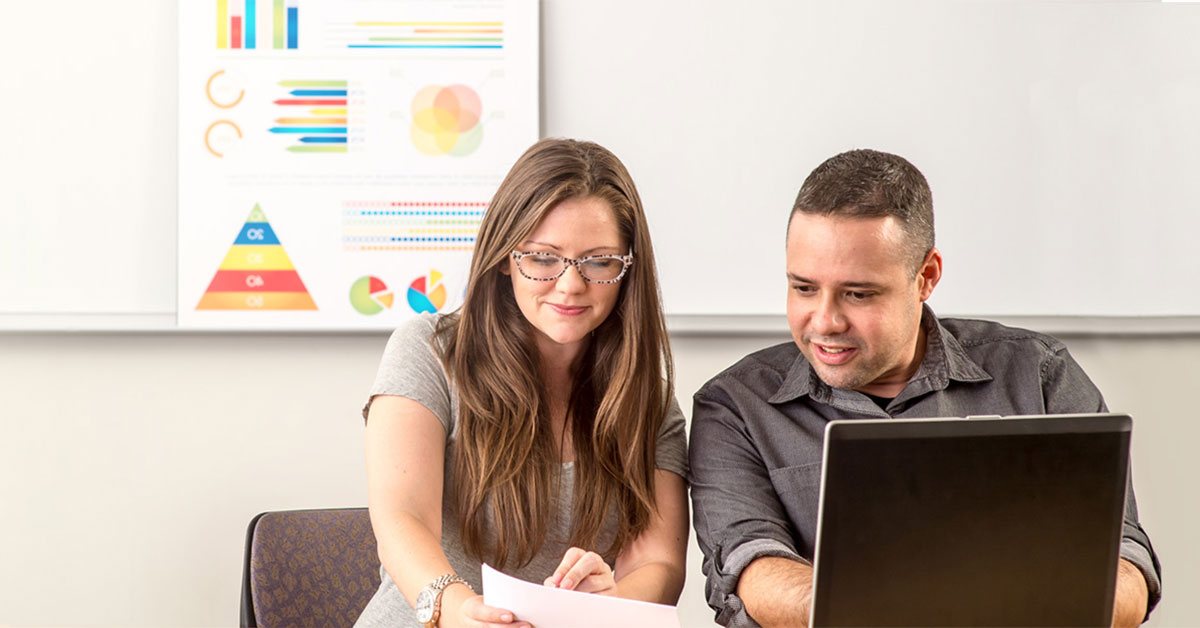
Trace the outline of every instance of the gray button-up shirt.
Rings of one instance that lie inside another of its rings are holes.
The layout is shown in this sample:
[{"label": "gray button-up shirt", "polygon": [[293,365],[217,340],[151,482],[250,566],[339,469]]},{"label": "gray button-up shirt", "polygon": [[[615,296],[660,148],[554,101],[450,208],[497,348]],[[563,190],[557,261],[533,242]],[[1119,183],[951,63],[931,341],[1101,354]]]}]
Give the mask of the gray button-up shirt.
[{"label": "gray button-up shirt", "polygon": [[[794,343],[785,343],[753,353],[709,381],[695,396],[690,439],[690,480],[697,536],[703,553],[708,604],[717,611],[717,621],[728,626],[758,626],[746,612],[736,590],[741,571],[752,561],[763,556],[791,557],[808,563],[813,555],[825,424],[834,419],[1091,413],[1108,411],[1099,391],[1057,338],[981,320],[937,319],[927,306],[922,321],[929,341],[923,362],[900,394],[883,409],[862,393],[825,385]],[[1145,576],[1150,593],[1149,608],[1153,608],[1161,595],[1159,562],[1139,521],[1131,481],[1128,485],[1121,556],[1137,566]]]}]

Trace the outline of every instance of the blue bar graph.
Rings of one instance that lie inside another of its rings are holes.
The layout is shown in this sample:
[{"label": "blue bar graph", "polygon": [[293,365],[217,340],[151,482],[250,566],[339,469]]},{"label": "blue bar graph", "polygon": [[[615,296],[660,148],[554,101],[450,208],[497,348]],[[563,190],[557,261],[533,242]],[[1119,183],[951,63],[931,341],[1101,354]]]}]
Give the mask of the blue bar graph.
[{"label": "blue bar graph", "polygon": [[308,134],[312,133],[337,134],[347,134],[347,127],[272,127],[269,131],[273,133],[299,133]]},{"label": "blue bar graph", "polygon": [[340,137],[303,137],[298,140],[303,143],[328,144],[343,144],[347,143],[347,137],[342,136]]},{"label": "blue bar graph", "polygon": [[348,94],[347,90],[291,90],[291,95],[299,97],[301,96],[308,97],[344,97]]},{"label": "blue bar graph", "polygon": [[256,0],[245,0],[245,49],[256,49]]},{"label": "blue bar graph", "polygon": [[294,6],[287,6],[287,49],[298,49],[298,7]]},{"label": "blue bar graph", "polygon": [[373,44],[350,44],[347,48],[379,48],[402,49],[502,49],[503,45],[395,45]]}]

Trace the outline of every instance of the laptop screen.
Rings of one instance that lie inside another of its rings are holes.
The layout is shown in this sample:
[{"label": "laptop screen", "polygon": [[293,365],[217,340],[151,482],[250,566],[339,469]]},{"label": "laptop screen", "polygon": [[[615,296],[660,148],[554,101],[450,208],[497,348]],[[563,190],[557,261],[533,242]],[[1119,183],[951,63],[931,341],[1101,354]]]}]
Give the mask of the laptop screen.
[{"label": "laptop screen", "polygon": [[1108,625],[1111,615],[1127,476],[1130,418],[1121,414],[971,419],[864,420],[832,422],[827,426],[817,541],[813,611],[814,626]]}]

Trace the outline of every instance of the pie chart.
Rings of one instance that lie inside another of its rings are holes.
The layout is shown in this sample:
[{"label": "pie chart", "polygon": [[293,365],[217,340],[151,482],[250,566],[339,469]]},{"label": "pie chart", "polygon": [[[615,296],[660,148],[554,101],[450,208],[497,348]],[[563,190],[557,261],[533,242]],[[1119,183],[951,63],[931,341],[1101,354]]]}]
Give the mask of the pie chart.
[{"label": "pie chart", "polygon": [[351,304],[355,310],[364,315],[375,315],[391,307],[393,303],[394,296],[383,281],[373,276],[363,276],[356,280],[351,286],[349,294]]},{"label": "pie chart", "polygon": [[435,270],[430,270],[429,275],[416,278],[409,286],[407,293],[407,299],[410,306],[416,313],[437,313],[446,303],[446,289],[442,281],[442,274]]}]

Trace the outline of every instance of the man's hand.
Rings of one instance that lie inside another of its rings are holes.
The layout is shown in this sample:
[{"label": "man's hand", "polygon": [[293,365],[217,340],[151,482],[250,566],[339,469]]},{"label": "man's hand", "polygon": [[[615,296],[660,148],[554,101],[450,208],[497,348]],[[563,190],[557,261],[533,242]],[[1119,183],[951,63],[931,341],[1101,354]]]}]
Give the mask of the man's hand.
[{"label": "man's hand", "polygon": [[811,566],[793,559],[776,557],[761,557],[753,561],[743,570],[738,583],[737,592],[750,616],[764,628],[781,627],[807,627],[809,622],[812,590],[813,571]]}]

